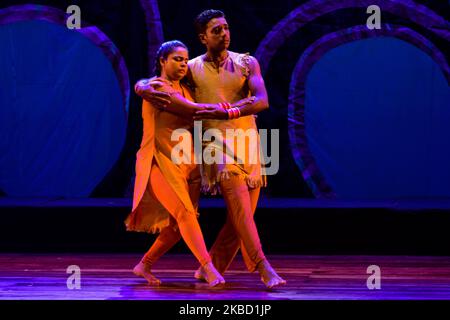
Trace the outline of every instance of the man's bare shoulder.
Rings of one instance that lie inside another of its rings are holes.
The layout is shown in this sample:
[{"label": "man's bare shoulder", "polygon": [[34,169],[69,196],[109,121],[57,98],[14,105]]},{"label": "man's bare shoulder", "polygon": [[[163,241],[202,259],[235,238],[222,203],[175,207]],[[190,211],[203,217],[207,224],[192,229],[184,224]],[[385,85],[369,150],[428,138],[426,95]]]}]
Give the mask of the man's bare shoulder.
[{"label": "man's bare shoulder", "polygon": [[248,62],[251,69],[258,68],[259,70],[259,63],[256,57],[249,55],[248,58]]}]

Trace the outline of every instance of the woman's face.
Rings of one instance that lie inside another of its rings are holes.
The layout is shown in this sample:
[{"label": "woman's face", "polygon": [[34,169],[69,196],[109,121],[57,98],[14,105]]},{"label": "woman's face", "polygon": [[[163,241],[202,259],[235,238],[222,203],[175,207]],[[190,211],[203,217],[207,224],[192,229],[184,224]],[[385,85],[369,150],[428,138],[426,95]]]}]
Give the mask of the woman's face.
[{"label": "woman's face", "polygon": [[186,75],[188,67],[187,68],[188,56],[188,52],[185,48],[181,47],[176,47],[173,52],[168,55],[167,59],[161,58],[160,62],[161,64],[163,73],[171,80],[180,80]]}]

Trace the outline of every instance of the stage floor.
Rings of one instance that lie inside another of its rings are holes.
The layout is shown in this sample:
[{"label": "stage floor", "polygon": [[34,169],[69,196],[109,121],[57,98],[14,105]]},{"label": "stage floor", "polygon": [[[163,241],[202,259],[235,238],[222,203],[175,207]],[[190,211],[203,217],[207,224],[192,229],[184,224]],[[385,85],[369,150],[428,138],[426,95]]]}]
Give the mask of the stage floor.
[{"label": "stage floor", "polygon": [[[0,300],[191,300],[357,300],[371,300],[450,299],[450,257],[378,256],[323,256],[275,255],[269,257],[273,265],[288,282],[286,286],[275,290],[266,290],[256,273],[251,274],[245,270],[242,260],[239,256],[225,275],[227,282],[223,288],[211,288],[193,278],[193,273],[198,265],[191,255],[165,255],[155,267],[154,272],[164,283],[159,287],[149,287],[144,280],[133,275],[131,270],[141,255],[131,254],[0,254]],[[381,289],[369,290],[367,286],[368,273],[367,268],[371,265],[380,266],[381,276]],[[80,289],[68,289],[67,280],[71,275],[66,272],[70,265],[78,265],[81,271]]]}]

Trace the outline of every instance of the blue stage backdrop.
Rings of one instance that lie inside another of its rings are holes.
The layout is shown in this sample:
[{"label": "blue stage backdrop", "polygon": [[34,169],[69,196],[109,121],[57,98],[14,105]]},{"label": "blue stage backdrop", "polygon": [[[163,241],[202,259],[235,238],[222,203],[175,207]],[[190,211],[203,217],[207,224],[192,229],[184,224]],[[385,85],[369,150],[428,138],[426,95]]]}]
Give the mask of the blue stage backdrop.
[{"label": "blue stage backdrop", "polygon": [[0,187],[8,196],[61,197],[88,197],[92,191],[116,162],[125,141],[127,114],[118,80],[110,61],[98,47],[83,35],[51,22],[31,20],[16,22],[0,26],[0,107],[0,171]]},{"label": "blue stage backdrop", "polygon": [[450,92],[447,81],[440,67],[425,53],[409,43],[394,38],[384,37],[361,40],[342,45],[328,52],[314,65],[306,81],[305,125],[308,145],[320,170],[339,198],[417,198],[450,197],[450,125]]}]

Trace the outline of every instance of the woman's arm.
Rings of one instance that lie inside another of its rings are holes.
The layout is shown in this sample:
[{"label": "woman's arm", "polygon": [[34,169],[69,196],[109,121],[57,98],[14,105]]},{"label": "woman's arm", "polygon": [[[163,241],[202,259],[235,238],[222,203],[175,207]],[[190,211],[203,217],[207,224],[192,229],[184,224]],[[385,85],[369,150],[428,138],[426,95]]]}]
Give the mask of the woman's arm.
[{"label": "woman's arm", "polygon": [[[146,100],[149,100],[152,104],[152,106],[160,110],[166,111],[179,116],[191,119],[200,112],[207,112],[207,119],[228,119],[228,112],[223,108],[221,104],[215,104],[195,103],[183,97],[180,93],[173,89],[167,81],[163,79],[155,77],[147,80],[142,80],[137,83],[135,87],[135,91]],[[244,99],[229,105],[232,107],[241,107],[254,101],[254,97]],[[160,101],[164,98],[164,102]]]},{"label": "woman's arm", "polygon": [[[160,109],[185,118],[193,119],[194,115],[201,111],[207,111],[211,119],[221,119],[223,120],[228,119],[228,112],[224,108],[222,104],[216,104],[196,103],[187,99],[181,94],[175,90],[163,79],[155,79],[151,82],[157,87],[157,90],[168,93],[170,102],[168,105]],[[230,105],[230,107],[239,107],[253,102],[254,98],[255,97],[243,99]]]},{"label": "woman's arm", "polygon": [[[195,103],[183,97],[180,93],[176,92],[177,93],[171,93],[170,100],[170,104],[162,110],[187,118],[197,120],[195,116],[200,112],[207,112],[210,119],[224,120],[228,119],[228,114],[227,110],[223,108],[222,104],[211,104]],[[253,102],[254,97],[250,97],[229,105],[232,107],[240,107]]]},{"label": "woman's arm", "polygon": [[[176,92],[172,92],[169,97],[170,103],[165,107],[160,110],[162,110],[185,118],[192,119],[196,112],[204,109],[210,105],[205,104],[201,104],[195,103],[183,97],[180,93]],[[225,110],[222,111],[226,114]]]}]

